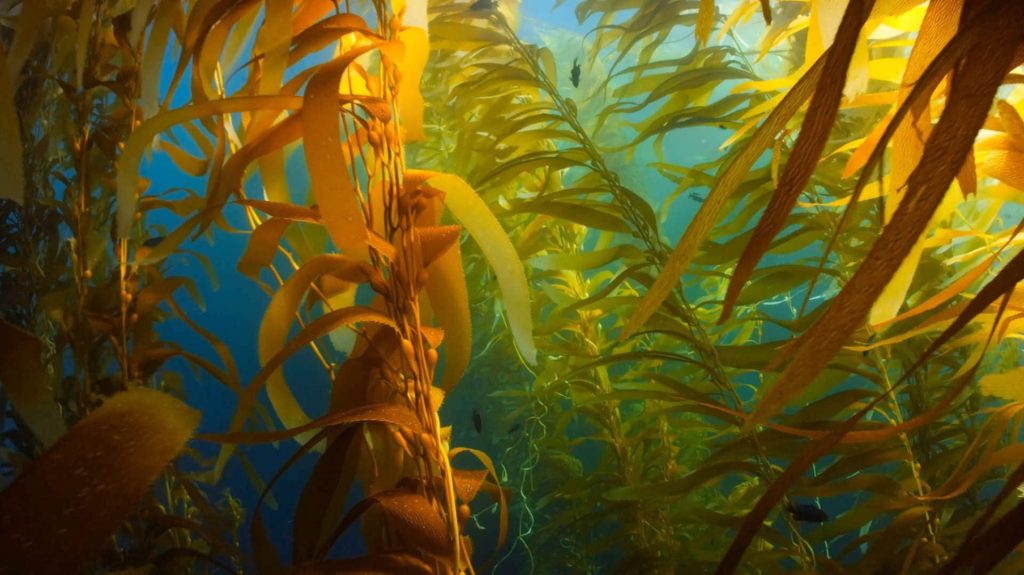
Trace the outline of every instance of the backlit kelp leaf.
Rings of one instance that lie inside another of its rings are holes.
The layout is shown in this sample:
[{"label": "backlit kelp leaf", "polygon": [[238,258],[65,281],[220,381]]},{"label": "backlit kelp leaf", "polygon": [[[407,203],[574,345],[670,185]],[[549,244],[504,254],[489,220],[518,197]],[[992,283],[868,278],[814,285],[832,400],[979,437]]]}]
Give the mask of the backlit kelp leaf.
[{"label": "backlit kelp leaf", "polygon": [[878,329],[897,322],[914,317],[937,308],[947,302],[966,292],[970,286],[989,270],[997,260],[1003,248],[999,251],[972,268],[966,273],[932,296],[908,310],[886,321],[872,325],[873,328]]},{"label": "backlit kelp leaf", "polygon": [[408,170],[409,176],[424,178],[426,187],[445,193],[446,205],[478,244],[494,271],[500,287],[511,331],[519,352],[528,364],[536,365],[536,348],[533,341],[533,324],[528,285],[522,263],[515,249],[501,225],[484,202],[466,182],[457,176],[422,170]]},{"label": "backlit kelp leaf", "polygon": [[115,395],[75,425],[49,449],[25,467],[17,478],[0,493],[0,519],[7,528],[0,530],[0,553],[6,573],[77,573],[88,562],[98,557],[116,530],[148,493],[154,480],[184,447],[198,423],[200,414],[174,397],[151,389],[139,388]]},{"label": "backlit kelp leaf", "polygon": [[[913,103],[910,118],[905,118],[896,128],[892,138],[893,152],[891,179],[885,204],[885,221],[889,221],[904,196],[903,192],[907,179],[920,161],[926,138],[931,129],[931,117],[928,99],[921,99]],[[927,66],[956,32],[963,0],[941,0],[930,4],[907,63],[896,106],[900,106],[909,97],[912,87],[920,78]],[[878,323],[891,319],[899,312],[918,266],[926,237],[922,236],[872,307],[869,317],[870,323]],[[941,218],[955,209],[956,197],[950,193],[951,198],[944,203],[943,208],[936,214],[936,218]]]},{"label": "backlit kelp leaf", "polygon": [[745,146],[720,173],[713,188],[672,252],[655,282],[650,288],[620,334],[620,341],[630,337],[651,317],[676,286],[683,273],[699,252],[699,248],[710,232],[727,200],[742,182],[750,169],[792,117],[811,95],[824,65],[824,59],[820,59],[799,80],[751,137]]},{"label": "backlit kelp leaf", "polygon": [[970,69],[957,76],[952,86],[947,106],[925,146],[922,162],[908,180],[907,196],[854,275],[833,300],[823,315],[797,342],[794,359],[758,403],[746,428],[777,413],[794,397],[807,387],[841,347],[851,333],[861,325],[874,302],[918,239],[939,205],[972,146],[975,136],[987,117],[989,106],[1011,63],[1017,42],[1023,39],[1021,30],[1008,30],[1007,22],[1024,17],[1024,4],[1012,10],[1006,6],[1001,25],[992,30],[989,38],[976,42],[966,56]]},{"label": "backlit kelp leaf", "polygon": [[445,356],[444,371],[438,386],[445,391],[450,391],[457,385],[469,364],[472,353],[472,328],[468,295],[460,248],[456,241],[427,267],[428,276],[425,287],[433,312],[445,334],[445,343],[443,349]]},{"label": "backlit kelp leaf", "polygon": [[458,447],[450,450],[448,455],[453,460],[458,453],[466,452],[472,455],[485,466],[486,470],[494,480],[495,485],[499,486],[498,492],[499,512],[499,530],[496,548],[499,549],[504,546],[507,538],[508,524],[508,514],[507,503],[504,489],[500,489],[501,481],[499,476],[490,457],[485,452],[470,448]]},{"label": "backlit kelp leaf", "polygon": [[24,189],[25,185],[20,126],[14,100],[15,93],[14,86],[16,78],[11,76],[8,67],[3,46],[0,44],[0,173],[5,174],[0,183],[0,199],[10,199],[21,205],[24,201]]},{"label": "backlit kelp leaf", "polygon": [[[255,432],[200,433],[195,437],[201,440],[232,445],[247,445],[273,442],[304,435],[313,430],[320,430],[330,427],[341,427],[359,423],[375,422],[393,424],[411,431],[422,432],[422,426],[415,413],[405,406],[383,403],[370,403],[354,408],[329,414],[297,427],[273,431]],[[311,440],[317,434],[309,434]]]},{"label": "backlit kelp leaf", "polygon": [[423,130],[423,110],[424,102],[420,90],[420,83],[429,52],[429,44],[426,31],[420,28],[405,28],[399,32],[399,40],[405,47],[405,57],[399,64],[402,73],[397,95],[397,105],[402,126],[406,131],[404,141],[410,142],[422,141],[425,137]]},{"label": "backlit kelp leaf", "polygon": [[699,10],[695,30],[695,36],[698,46],[705,46],[712,33],[715,18],[715,4],[714,0],[700,0]]},{"label": "backlit kelp leaf", "polygon": [[260,272],[271,264],[275,256],[282,237],[291,221],[284,219],[272,217],[258,225],[250,235],[243,256],[237,265],[238,271],[254,280],[258,281]]},{"label": "backlit kelp leaf", "polygon": [[978,154],[978,168],[984,174],[994,178],[1018,190],[1024,190],[1024,152],[1013,150],[990,150]]},{"label": "backlit kelp leaf", "polygon": [[978,386],[984,394],[998,397],[1004,400],[1018,402],[1024,401],[1024,368],[1017,368],[1003,373],[986,375],[980,379]]},{"label": "backlit kelp leaf", "polygon": [[117,176],[117,215],[116,226],[119,237],[126,238],[130,236],[138,199],[139,165],[143,155],[150,145],[154,137],[178,124],[215,115],[262,110],[298,110],[302,105],[302,98],[293,96],[243,96],[209,101],[164,112],[145,121],[134,129],[120,157]]},{"label": "backlit kelp leaf", "polygon": [[251,199],[241,199],[238,203],[242,205],[253,207],[273,217],[295,221],[300,221],[316,223],[320,221],[318,212],[314,209],[309,208],[289,203]]},{"label": "backlit kelp leaf", "polygon": [[349,163],[343,150],[350,142],[341,143],[341,129],[337,99],[341,77],[356,58],[371,51],[375,46],[370,45],[352,48],[322,67],[311,77],[304,97],[302,116],[304,155],[314,193],[325,225],[337,249],[356,261],[368,261],[367,225],[348,167]]},{"label": "backlit kelp leaf", "polygon": [[834,41],[825,58],[824,66],[798,137],[778,185],[770,200],[732,274],[722,308],[719,324],[729,317],[740,293],[757,264],[768,250],[772,240],[785,226],[786,220],[811,177],[826,143],[836,117],[846,81],[847,74],[860,32],[871,11],[875,0],[849,0]]},{"label": "backlit kelp leaf", "polygon": [[42,361],[42,344],[37,337],[0,318],[0,378],[4,391],[14,410],[44,446],[51,446],[64,431],[65,425],[54,397],[54,390],[49,387]]}]

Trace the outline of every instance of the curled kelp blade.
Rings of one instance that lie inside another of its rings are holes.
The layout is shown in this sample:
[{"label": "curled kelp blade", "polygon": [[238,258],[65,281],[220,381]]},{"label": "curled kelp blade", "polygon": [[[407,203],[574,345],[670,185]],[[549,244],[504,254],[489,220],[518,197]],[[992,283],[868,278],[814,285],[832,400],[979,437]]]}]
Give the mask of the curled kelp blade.
[{"label": "curled kelp blade", "polygon": [[185,445],[199,422],[199,413],[172,396],[150,389],[142,388],[117,394],[72,428],[38,459],[29,464],[10,486],[0,493],[0,564],[0,573],[20,574],[39,573],[77,573],[83,564],[99,554],[117,528],[128,518],[148,492],[152,482]]}]

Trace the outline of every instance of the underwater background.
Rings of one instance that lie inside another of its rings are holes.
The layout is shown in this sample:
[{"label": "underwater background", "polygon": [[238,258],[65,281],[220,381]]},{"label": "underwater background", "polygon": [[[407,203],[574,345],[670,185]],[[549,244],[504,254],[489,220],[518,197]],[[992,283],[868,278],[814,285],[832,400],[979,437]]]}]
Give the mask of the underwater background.
[{"label": "underwater background", "polygon": [[1024,3],[1014,0],[0,0],[0,573],[1024,573],[1024,412],[1024,290]]}]

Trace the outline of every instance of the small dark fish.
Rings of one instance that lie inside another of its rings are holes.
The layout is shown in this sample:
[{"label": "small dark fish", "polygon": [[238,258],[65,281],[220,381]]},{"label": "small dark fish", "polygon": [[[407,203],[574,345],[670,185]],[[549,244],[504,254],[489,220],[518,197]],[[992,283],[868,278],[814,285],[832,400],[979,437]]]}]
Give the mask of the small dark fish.
[{"label": "small dark fish", "polygon": [[574,62],[571,71],[570,79],[573,86],[577,88],[579,87],[580,80],[581,74],[581,68],[576,58],[574,58]]},{"label": "small dark fish", "polygon": [[496,2],[493,0],[476,0],[469,8],[470,11],[488,11],[493,10],[496,6]]},{"label": "small dark fish", "polygon": [[517,432],[521,429],[521,424],[519,423],[515,423],[515,424],[511,426],[508,430],[507,434],[511,435]]},{"label": "small dark fish", "polygon": [[718,124],[718,127],[723,130],[725,130],[728,128],[723,124]]},{"label": "small dark fish", "polygon": [[791,514],[796,521],[815,523],[823,523],[829,519],[828,515],[819,507],[815,505],[798,503],[799,504],[789,504],[785,507]]},{"label": "small dark fish", "polygon": [[162,242],[165,238],[162,236],[157,236],[146,239],[141,246],[149,248],[154,248]]},{"label": "small dark fish", "polygon": [[696,192],[690,192],[689,195],[690,199],[697,202],[701,202],[705,201],[705,197]]},{"label": "small dark fish", "polygon": [[483,432],[482,431],[482,418],[478,410],[475,407],[473,410],[472,419],[475,430],[479,433]]}]

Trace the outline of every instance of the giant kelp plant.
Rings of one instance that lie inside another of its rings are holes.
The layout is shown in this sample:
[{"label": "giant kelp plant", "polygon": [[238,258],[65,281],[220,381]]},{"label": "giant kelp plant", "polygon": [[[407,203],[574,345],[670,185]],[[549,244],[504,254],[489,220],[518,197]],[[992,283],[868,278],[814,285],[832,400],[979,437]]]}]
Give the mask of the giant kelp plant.
[{"label": "giant kelp plant", "polygon": [[[578,0],[579,33],[536,24],[513,0],[38,0],[0,0],[0,207],[3,217],[0,317],[4,486],[0,500],[0,573],[129,572],[383,573],[732,572],[1017,573],[1024,534],[1021,347],[1024,162],[1024,5],[1015,0]],[[201,310],[209,280],[237,272],[265,291],[252,341],[258,365],[240,365],[217,309]],[[234,401],[226,422],[189,390],[219,385]],[[259,497],[239,502],[225,478],[236,463],[247,471]],[[276,444],[285,456],[275,473],[255,461],[255,444]],[[286,485],[299,486],[294,508],[264,512]],[[318,380],[285,369],[305,360],[323,367]],[[317,406],[304,399],[315,385],[329,388]],[[229,253],[228,235],[246,237],[244,252]],[[280,481],[305,469],[298,484]]]}]

